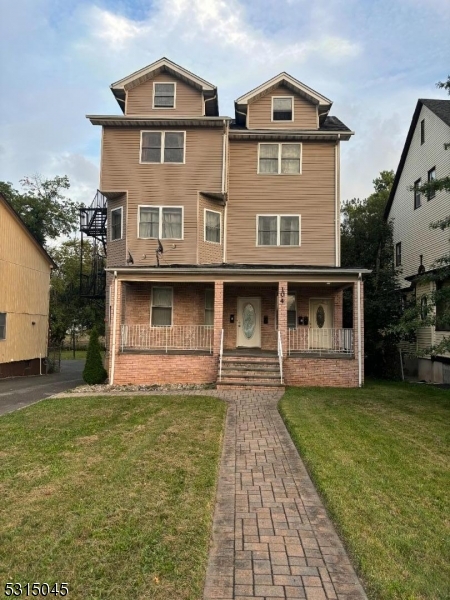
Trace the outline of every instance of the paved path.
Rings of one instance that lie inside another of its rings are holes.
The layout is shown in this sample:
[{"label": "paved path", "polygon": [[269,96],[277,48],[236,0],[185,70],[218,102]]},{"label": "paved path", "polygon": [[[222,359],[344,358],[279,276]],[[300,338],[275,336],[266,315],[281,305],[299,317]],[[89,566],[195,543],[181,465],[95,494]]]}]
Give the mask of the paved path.
[{"label": "paved path", "polygon": [[363,600],[366,596],[290,437],[277,410],[280,393],[240,392],[216,394],[229,401],[224,443],[213,528],[213,534],[204,595],[204,599],[241,599],[305,598],[309,600]]},{"label": "paved path", "polygon": [[62,391],[73,388],[83,383],[81,374],[84,367],[85,360],[65,360],[61,362],[61,372],[49,375],[25,377],[18,377],[0,380],[0,415],[5,414],[24,407]]}]

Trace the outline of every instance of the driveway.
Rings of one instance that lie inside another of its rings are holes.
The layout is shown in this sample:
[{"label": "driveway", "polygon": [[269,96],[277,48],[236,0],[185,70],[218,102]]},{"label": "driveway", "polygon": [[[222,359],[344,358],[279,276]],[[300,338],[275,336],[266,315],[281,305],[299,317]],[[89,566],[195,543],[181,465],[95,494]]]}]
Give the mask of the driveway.
[{"label": "driveway", "polygon": [[0,380],[0,415],[5,414],[34,403],[55,394],[75,387],[83,383],[82,376],[82,371],[84,367],[85,360],[63,360],[61,363],[61,372],[49,375],[26,377],[18,377],[4,380]]}]

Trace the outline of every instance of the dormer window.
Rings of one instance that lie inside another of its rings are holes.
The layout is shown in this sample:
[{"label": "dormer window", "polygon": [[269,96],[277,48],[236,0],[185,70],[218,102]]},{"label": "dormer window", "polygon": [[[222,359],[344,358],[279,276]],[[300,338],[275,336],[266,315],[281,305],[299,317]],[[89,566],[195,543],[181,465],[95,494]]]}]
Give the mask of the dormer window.
[{"label": "dormer window", "polygon": [[293,97],[272,97],[272,121],[293,121]]},{"label": "dormer window", "polygon": [[175,108],[175,83],[159,83],[155,82],[154,85],[153,104],[153,108]]}]

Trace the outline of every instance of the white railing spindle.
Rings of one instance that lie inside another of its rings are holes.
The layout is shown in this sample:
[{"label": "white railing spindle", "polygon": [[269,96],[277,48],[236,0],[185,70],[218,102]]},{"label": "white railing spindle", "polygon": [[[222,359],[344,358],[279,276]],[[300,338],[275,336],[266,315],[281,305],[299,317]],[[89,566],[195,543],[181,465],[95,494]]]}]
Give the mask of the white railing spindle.
[{"label": "white railing spindle", "polygon": [[297,329],[288,329],[288,352],[289,356],[293,352],[326,354],[328,353],[353,354],[354,350],[354,344],[353,329],[339,328],[320,328],[298,327]]}]

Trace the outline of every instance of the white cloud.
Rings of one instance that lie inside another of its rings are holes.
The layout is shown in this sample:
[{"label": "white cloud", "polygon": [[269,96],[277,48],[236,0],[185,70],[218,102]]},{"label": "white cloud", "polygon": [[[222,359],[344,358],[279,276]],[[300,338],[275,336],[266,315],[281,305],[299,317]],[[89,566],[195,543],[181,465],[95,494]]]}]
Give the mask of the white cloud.
[{"label": "white cloud", "polygon": [[[364,196],[371,192],[372,182],[380,170],[396,167],[417,96],[445,96],[434,88],[434,83],[447,75],[446,57],[450,55],[448,36],[448,0],[431,0],[424,9],[421,0],[379,0],[375,11],[371,3],[358,0],[285,0],[172,0],[129,0],[125,3],[102,0],[101,5],[88,0],[18,0],[8,5],[0,45],[0,57],[5,85],[0,96],[1,123],[0,178],[16,182],[25,175],[40,172],[47,176],[67,173],[71,178],[73,196],[89,202],[98,184],[98,171],[100,130],[91,126],[84,118],[85,113],[118,113],[119,109],[108,88],[109,84],[165,55],[218,86],[222,114],[233,116],[233,100],[281,71],[286,71],[335,101],[332,112],[357,132],[355,138],[342,145],[342,197]],[[432,32],[424,35],[423,20],[436,14],[441,8]]]}]

